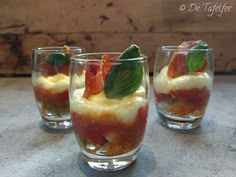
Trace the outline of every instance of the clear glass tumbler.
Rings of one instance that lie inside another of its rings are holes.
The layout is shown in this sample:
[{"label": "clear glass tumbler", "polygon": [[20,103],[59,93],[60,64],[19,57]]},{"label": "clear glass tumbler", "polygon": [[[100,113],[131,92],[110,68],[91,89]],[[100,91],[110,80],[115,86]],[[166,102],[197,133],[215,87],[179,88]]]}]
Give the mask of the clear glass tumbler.
[{"label": "clear glass tumbler", "polygon": [[167,126],[174,129],[192,129],[199,126],[206,110],[211,93],[213,81],[214,69],[214,60],[213,49],[182,49],[175,46],[163,46],[158,49],[154,67],[154,72],[153,81],[155,100],[157,112],[162,123]]},{"label": "clear glass tumbler", "polygon": [[78,54],[84,52],[84,49],[79,47],[71,47],[66,46],[62,47],[44,47],[32,49],[32,80],[34,93],[37,105],[43,121],[46,126],[52,129],[68,129],[72,127],[71,119],[70,115],[69,106],[69,95],[68,91],[69,87],[69,72],[70,56]]},{"label": "clear glass tumbler", "polygon": [[149,104],[149,74],[148,70],[147,57],[142,55],[138,58],[130,58],[123,60],[117,59],[121,53],[89,53],[82,54],[72,57],[71,63],[70,98],[70,107],[73,126],[76,137],[82,153],[82,157],[89,166],[97,170],[110,171],[120,170],[128,166],[135,161],[142,141],[144,136],[147,121]]}]

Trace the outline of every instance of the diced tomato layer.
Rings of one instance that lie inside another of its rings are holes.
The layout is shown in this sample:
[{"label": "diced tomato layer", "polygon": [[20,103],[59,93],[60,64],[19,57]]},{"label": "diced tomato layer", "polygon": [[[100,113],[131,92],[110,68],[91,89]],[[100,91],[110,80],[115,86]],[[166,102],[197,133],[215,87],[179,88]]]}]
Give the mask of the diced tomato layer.
[{"label": "diced tomato layer", "polygon": [[160,102],[165,101],[172,98],[172,96],[170,94],[158,93],[155,91],[154,90],[154,94],[157,102]]},{"label": "diced tomato layer", "polygon": [[63,73],[61,74],[69,75],[69,65],[61,65],[51,64],[44,62],[42,63],[41,63],[39,67],[41,72],[43,76],[50,76],[54,75],[58,73]]},{"label": "diced tomato layer", "polygon": [[85,147],[88,144],[93,144],[97,148],[93,150],[84,148],[91,153],[96,154],[96,151],[103,147],[106,151],[106,155],[115,155],[122,154],[134,149],[139,145],[143,138],[145,130],[147,120],[148,110],[148,105],[140,108],[135,118],[135,121],[131,124],[126,124],[118,120],[111,114],[102,114],[99,118],[95,118],[85,115],[81,115],[74,112],[73,111],[71,115],[73,123],[73,127],[76,135],[84,144]]},{"label": "diced tomato layer", "polygon": [[208,102],[208,101],[210,94],[209,90],[206,88],[200,88],[202,89],[196,88],[192,88],[194,89],[187,89],[171,91],[171,95],[172,95],[182,101],[182,102],[191,103],[191,105],[192,105],[197,108],[202,106],[206,107],[205,106]]},{"label": "diced tomato layer", "polygon": [[209,90],[206,88],[200,88],[202,89],[196,88],[192,88],[194,89],[186,89],[171,91],[170,94],[164,94],[155,92],[155,96],[158,103],[162,104],[162,102],[164,102],[168,104],[168,112],[172,113],[173,115],[180,116],[184,116],[188,114],[199,114],[199,115],[204,113],[209,100],[210,94]]},{"label": "diced tomato layer", "polygon": [[69,106],[69,102],[68,89],[65,90],[61,92],[57,93],[52,93],[50,90],[46,89],[42,86],[35,86],[34,88],[34,92],[37,100],[43,103],[44,104],[49,104],[53,106],[62,108],[67,107]]}]

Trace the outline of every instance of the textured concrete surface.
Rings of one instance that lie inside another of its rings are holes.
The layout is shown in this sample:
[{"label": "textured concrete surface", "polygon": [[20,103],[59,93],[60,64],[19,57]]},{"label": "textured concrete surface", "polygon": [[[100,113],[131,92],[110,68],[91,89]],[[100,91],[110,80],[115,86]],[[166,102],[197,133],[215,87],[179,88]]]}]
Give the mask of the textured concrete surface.
[{"label": "textured concrete surface", "polygon": [[236,173],[236,106],[236,75],[232,76],[216,76],[213,91],[207,111],[203,121],[200,127],[192,131],[186,132],[173,131],[164,127],[159,123],[153,102],[153,95],[151,91],[150,111],[147,130],[145,136],[142,147],[137,160],[132,166],[124,170],[117,172],[98,172],[88,167],[82,160],[79,154],[79,148],[72,132],[68,132],[58,133],[47,130],[41,124],[41,120],[34,99],[30,78],[0,78],[0,119],[1,123],[0,130],[0,177],[26,177],[30,176],[37,177],[106,177],[175,177],[234,177]]}]

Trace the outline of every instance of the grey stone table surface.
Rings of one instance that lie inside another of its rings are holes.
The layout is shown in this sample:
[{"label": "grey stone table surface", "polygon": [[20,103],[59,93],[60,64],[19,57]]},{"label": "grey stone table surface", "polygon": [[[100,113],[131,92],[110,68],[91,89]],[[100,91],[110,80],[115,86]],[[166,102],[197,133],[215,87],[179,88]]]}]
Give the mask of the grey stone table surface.
[{"label": "grey stone table surface", "polygon": [[151,91],[150,109],[148,123],[146,132],[142,147],[137,160],[134,164],[126,169],[116,172],[102,172],[91,169],[83,162],[79,153],[79,148],[74,135],[72,131],[59,133],[51,131],[43,127],[41,121],[35,102],[30,78],[0,78],[0,176],[3,177],[106,177],[123,177],[125,176],[134,177],[231,177],[236,176],[236,75],[229,75],[227,76],[215,76],[213,90],[207,111],[200,127],[194,130],[188,131],[176,131],[166,128],[160,124],[155,108],[152,90]]}]

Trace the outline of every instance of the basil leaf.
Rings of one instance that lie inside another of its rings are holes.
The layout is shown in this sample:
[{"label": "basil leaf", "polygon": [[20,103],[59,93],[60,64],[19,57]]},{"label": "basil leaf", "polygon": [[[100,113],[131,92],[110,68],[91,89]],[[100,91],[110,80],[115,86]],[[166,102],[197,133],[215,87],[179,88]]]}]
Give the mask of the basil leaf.
[{"label": "basil leaf", "polygon": [[204,58],[205,52],[206,51],[202,50],[197,51],[196,49],[208,49],[208,44],[207,44],[204,42],[200,40],[199,40],[195,42],[195,46],[192,49],[194,50],[190,50],[187,55],[186,64],[188,72],[193,72],[200,68],[201,68],[204,63]]},{"label": "basil leaf", "polygon": [[121,60],[124,59],[136,58],[140,57],[141,53],[140,48],[138,46],[133,44],[134,45],[132,45],[125,50],[120,56],[118,59],[118,60],[121,59]]},{"label": "basil leaf", "polygon": [[69,64],[70,60],[70,56],[68,54],[62,53],[53,53],[51,54],[50,54],[46,60],[47,63],[51,64],[62,65]]},{"label": "basil leaf", "polygon": [[125,59],[136,58],[140,57],[141,51],[140,53],[140,48],[136,45],[132,45],[124,51],[117,60],[118,64],[113,66],[107,75],[105,80],[104,87],[104,92],[107,98],[120,98],[131,94],[135,92],[140,86],[142,82],[143,74],[143,69],[142,64],[138,62],[135,60],[126,60],[125,62]]}]

